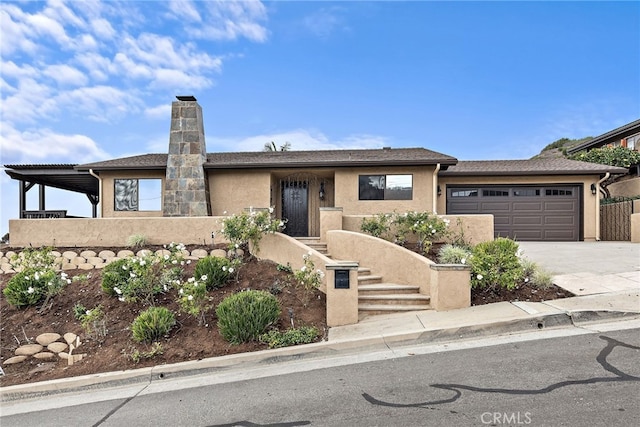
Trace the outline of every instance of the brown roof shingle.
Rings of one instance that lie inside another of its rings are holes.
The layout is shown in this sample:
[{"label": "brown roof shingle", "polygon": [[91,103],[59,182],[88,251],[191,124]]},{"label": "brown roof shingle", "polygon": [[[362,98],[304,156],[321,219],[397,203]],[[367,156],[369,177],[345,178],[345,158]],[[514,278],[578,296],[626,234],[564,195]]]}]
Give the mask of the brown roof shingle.
[{"label": "brown roof shingle", "polygon": [[605,165],[571,160],[564,158],[547,158],[543,159],[513,160],[469,161],[460,161],[455,166],[451,166],[448,170],[439,173],[443,176],[475,176],[498,175],[582,175],[611,173],[616,174],[627,174],[627,169],[619,167]]},{"label": "brown roof shingle", "polygon": [[[360,166],[405,165],[434,165],[439,163],[444,166],[457,164],[457,158],[422,148],[395,148],[388,149],[299,151],[255,152],[232,152],[208,153],[204,168],[209,169],[267,168]],[[165,169],[167,162],[168,154],[148,154],[80,165],[76,168],[80,170],[149,169]]]}]

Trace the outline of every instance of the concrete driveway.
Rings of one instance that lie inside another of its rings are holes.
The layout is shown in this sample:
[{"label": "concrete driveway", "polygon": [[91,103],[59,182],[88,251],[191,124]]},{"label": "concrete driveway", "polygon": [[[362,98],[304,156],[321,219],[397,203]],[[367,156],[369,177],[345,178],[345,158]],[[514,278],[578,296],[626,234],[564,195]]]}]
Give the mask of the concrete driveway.
[{"label": "concrete driveway", "polygon": [[533,261],[551,273],[554,277],[554,283],[578,295],[584,295],[629,290],[635,290],[640,291],[640,244],[625,242],[518,242],[525,257]]}]

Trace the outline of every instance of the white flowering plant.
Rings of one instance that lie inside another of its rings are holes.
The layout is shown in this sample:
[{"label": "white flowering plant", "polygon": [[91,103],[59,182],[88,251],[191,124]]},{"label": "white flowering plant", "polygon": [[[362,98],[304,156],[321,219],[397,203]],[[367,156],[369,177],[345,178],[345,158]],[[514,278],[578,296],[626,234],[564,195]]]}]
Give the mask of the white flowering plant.
[{"label": "white flowering plant", "polygon": [[427,212],[408,211],[403,213],[384,213],[378,214],[370,218],[364,218],[361,225],[361,231],[376,237],[395,242],[400,245],[404,245],[412,234],[417,240],[419,250],[424,254],[428,253],[433,243],[441,240],[449,234],[449,219],[444,219],[433,213]]},{"label": "white flowering plant", "polygon": [[83,329],[88,336],[92,336],[103,337],[107,334],[104,310],[102,305],[98,305],[92,309],[88,309],[80,303],[76,303],[73,308],[75,318],[80,321]]},{"label": "white flowering plant", "polygon": [[211,309],[211,305],[209,304],[212,299],[207,293],[207,288],[206,283],[208,278],[206,275],[202,275],[197,279],[193,277],[189,278],[186,282],[181,283],[177,286],[178,290],[178,297],[177,301],[182,311],[197,318],[199,325],[205,324],[205,315],[207,311]]},{"label": "white flowering plant", "polygon": [[183,259],[184,245],[171,243],[167,248],[169,254],[160,252],[137,257],[129,257],[114,261],[107,265],[103,270],[101,288],[109,295],[117,296],[120,301],[128,302],[145,301],[148,305],[153,305],[155,295],[167,291],[181,279],[183,266],[192,261]]},{"label": "white flowering plant", "polygon": [[194,273],[194,277],[206,277],[205,281],[207,290],[211,290],[223,287],[228,283],[231,278],[237,277],[238,271],[243,262],[239,259],[235,257],[232,261],[224,257],[208,256],[198,260],[195,267]]},{"label": "white flowering plant", "polygon": [[223,219],[221,232],[229,241],[229,248],[247,250],[250,242],[256,252],[259,250],[259,242],[264,234],[277,232],[284,229],[286,221],[273,217],[274,208],[264,209],[255,209],[251,207],[248,212],[245,211],[240,214],[234,214]]},{"label": "white flowering plant", "polygon": [[59,293],[71,281],[65,272],[59,273],[55,270],[55,259],[51,253],[50,248],[27,248],[19,254],[13,257],[11,263],[18,273],[11,278],[2,292],[8,303],[19,308],[37,304],[44,299],[43,308],[47,305],[50,299]]},{"label": "white flowering plant", "polygon": [[303,305],[307,305],[313,292],[319,288],[325,275],[321,269],[316,269],[315,264],[312,259],[312,252],[309,252],[303,255],[304,265],[298,270],[294,270],[293,274],[299,287],[303,290]]}]

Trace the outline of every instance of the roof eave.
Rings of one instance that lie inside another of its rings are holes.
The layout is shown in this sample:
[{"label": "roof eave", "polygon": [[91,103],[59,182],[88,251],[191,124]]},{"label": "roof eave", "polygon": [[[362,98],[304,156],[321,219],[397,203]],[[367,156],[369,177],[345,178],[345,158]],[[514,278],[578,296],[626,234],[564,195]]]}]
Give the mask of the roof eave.
[{"label": "roof eave", "polygon": [[382,160],[378,161],[341,161],[319,162],[291,162],[285,163],[281,162],[275,163],[226,163],[222,164],[208,163],[204,165],[204,169],[273,169],[302,168],[320,168],[343,167],[357,167],[380,166],[435,166],[439,164],[448,166],[455,165],[458,161],[449,159],[440,161],[428,161],[430,162],[409,160],[405,161],[395,161],[391,162]]}]

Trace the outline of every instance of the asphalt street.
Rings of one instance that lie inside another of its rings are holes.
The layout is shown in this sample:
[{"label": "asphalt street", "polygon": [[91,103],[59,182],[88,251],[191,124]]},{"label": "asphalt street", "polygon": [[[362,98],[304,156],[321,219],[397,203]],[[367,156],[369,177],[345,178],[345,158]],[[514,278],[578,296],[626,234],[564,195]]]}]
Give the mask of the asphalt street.
[{"label": "asphalt street", "polygon": [[289,426],[308,425],[331,426],[532,425],[577,426],[639,425],[640,419],[640,320],[510,335],[394,349],[376,354],[356,353],[325,361],[290,360],[233,372],[223,372],[151,383],[137,388],[127,387],[79,394],[46,396],[26,402],[3,402],[1,426],[250,426],[273,425]]}]

